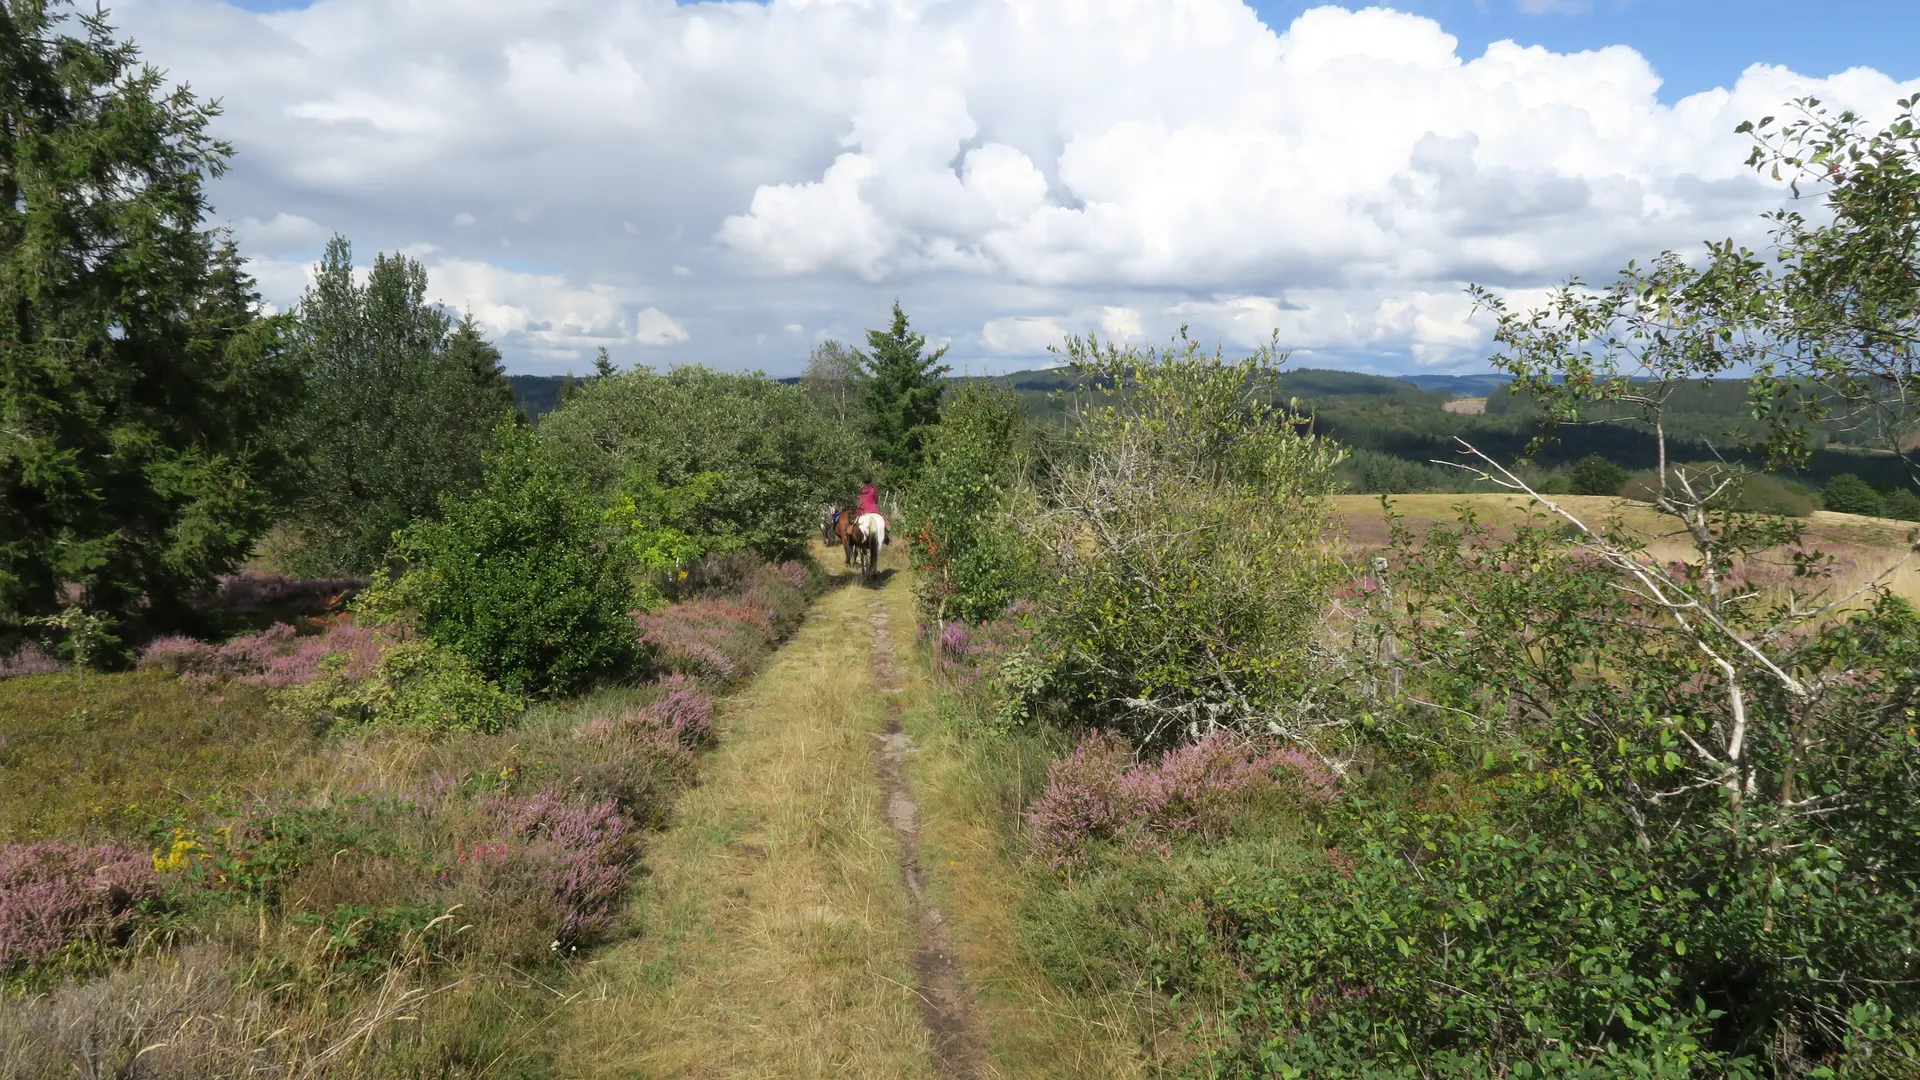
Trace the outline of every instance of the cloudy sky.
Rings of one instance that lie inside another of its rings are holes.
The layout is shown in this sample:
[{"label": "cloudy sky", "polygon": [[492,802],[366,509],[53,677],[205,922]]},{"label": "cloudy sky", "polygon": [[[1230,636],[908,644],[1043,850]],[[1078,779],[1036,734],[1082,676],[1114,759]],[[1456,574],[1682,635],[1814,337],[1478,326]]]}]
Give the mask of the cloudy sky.
[{"label": "cloudy sky", "polygon": [[601,345],[621,364],[693,363],[792,375],[823,337],[859,341],[895,297],[962,370],[1031,368],[1069,331],[1156,342],[1184,324],[1235,349],[1278,335],[1299,364],[1392,372],[1481,370],[1488,339],[1461,294],[1471,280],[1525,295],[1570,273],[1601,277],[1626,260],[1716,237],[1763,238],[1757,215],[1784,195],[1743,167],[1747,143],[1732,128],[1807,93],[1879,117],[1920,87],[1920,5],[1908,0],[1404,0],[1396,10],[1228,0],[786,0],[673,4],[671,0],[118,0],[111,18],[172,76],[225,104],[218,131],[239,149],[233,170],[212,189],[220,221],[233,227],[269,301],[291,306],[328,234],[347,234],[360,261],[397,248],[424,261],[437,299],[476,314],[520,372],[584,371]]}]

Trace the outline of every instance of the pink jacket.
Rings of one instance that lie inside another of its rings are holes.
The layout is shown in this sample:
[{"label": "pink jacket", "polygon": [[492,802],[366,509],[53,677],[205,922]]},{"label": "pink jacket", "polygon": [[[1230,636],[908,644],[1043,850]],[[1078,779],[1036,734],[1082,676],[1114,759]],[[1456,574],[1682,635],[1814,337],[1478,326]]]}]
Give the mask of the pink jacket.
[{"label": "pink jacket", "polygon": [[859,491],[859,514],[873,513],[878,515],[879,511],[877,488],[873,486],[867,486]]}]

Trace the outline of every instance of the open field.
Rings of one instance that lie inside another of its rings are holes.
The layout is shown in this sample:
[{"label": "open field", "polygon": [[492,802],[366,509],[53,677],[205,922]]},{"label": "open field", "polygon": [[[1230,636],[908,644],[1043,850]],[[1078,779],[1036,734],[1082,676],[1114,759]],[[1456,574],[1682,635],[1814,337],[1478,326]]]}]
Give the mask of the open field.
[{"label": "open field", "polygon": [[[1819,511],[1804,519],[1808,547],[1835,557],[1837,570],[1831,586],[1837,592],[1850,591],[1872,580],[1882,580],[1890,592],[1920,604],[1920,556],[1910,557],[1912,522]],[[1476,494],[1419,494],[1386,496],[1393,511],[1418,533],[1438,522],[1456,521],[1462,508],[1470,509],[1480,523],[1498,528],[1525,522],[1531,510],[1543,524],[1558,525],[1525,496],[1501,493]],[[1592,528],[1616,518],[1645,541],[1652,555],[1675,560],[1690,556],[1692,549],[1682,536],[1676,536],[1673,521],[1655,513],[1648,504],[1604,496],[1559,495],[1552,499]],[[1385,549],[1389,537],[1379,495],[1345,495],[1331,499],[1345,541],[1357,556]]]}]

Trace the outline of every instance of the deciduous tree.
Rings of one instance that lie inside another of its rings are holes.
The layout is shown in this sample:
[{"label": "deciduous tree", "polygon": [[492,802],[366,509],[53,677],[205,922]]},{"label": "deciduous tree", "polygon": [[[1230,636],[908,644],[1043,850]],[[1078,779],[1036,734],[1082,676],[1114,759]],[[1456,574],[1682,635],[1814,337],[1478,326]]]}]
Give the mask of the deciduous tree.
[{"label": "deciduous tree", "polygon": [[349,241],[336,235],[330,242],[299,308],[298,340],[311,378],[311,399],[303,427],[311,452],[308,490],[297,520],[306,546],[298,558],[312,571],[370,571],[386,557],[395,532],[416,519],[437,517],[441,495],[469,489],[478,483],[496,423],[513,408],[495,350],[467,319],[455,330],[446,311],[426,300],[427,276],[424,266],[402,254],[378,255],[363,285],[355,279]]}]

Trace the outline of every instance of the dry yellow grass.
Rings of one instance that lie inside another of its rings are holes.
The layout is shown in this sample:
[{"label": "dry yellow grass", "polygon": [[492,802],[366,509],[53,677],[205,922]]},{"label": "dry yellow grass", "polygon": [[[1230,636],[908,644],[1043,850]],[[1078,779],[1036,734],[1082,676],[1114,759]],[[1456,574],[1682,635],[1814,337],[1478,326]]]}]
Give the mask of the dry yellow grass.
[{"label": "dry yellow grass", "polygon": [[930,1046],[910,983],[914,936],[898,874],[897,847],[884,819],[871,754],[882,711],[869,674],[871,592],[856,585],[823,597],[801,631],[724,710],[719,747],[705,762],[700,786],[683,794],[670,829],[651,847],[634,917],[640,921],[638,938],[610,950],[578,975],[575,1000],[555,1027],[559,1074],[571,1077],[913,1077],[930,1075]]},{"label": "dry yellow grass", "polygon": [[[1920,557],[1908,558],[1913,523],[1822,511],[1805,518],[1809,547],[1836,556],[1841,568],[1829,585],[1832,593],[1846,593],[1872,580],[1882,579],[1892,593],[1920,604]],[[1616,516],[1647,542],[1649,551],[1658,558],[1687,558],[1693,551],[1683,538],[1674,536],[1674,522],[1654,512],[1647,504],[1612,497],[1567,495],[1552,498],[1593,528]],[[1530,500],[1521,495],[1479,493],[1390,495],[1394,510],[1418,530],[1435,521],[1453,521],[1460,505],[1471,506],[1483,525],[1509,526],[1527,519]],[[1350,545],[1362,552],[1384,546],[1385,533],[1378,495],[1346,495],[1332,498],[1333,510]]]}]

